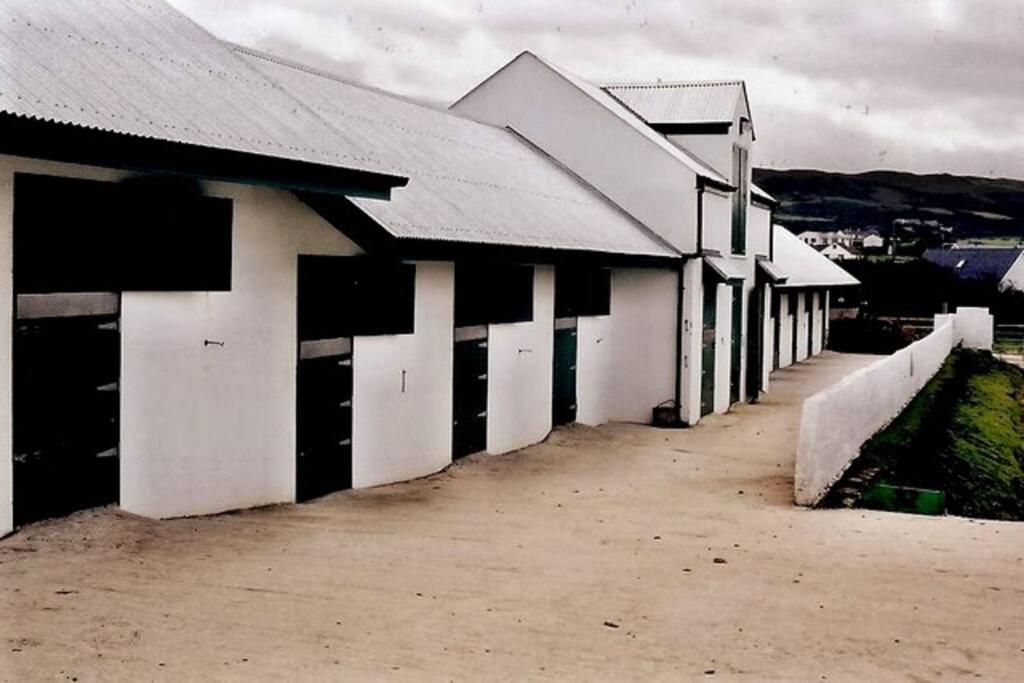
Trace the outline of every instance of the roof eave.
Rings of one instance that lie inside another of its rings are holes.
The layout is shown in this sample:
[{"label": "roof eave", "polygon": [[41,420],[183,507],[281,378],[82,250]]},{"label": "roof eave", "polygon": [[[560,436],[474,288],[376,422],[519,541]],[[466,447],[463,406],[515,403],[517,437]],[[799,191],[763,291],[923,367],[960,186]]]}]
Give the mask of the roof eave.
[{"label": "roof eave", "polygon": [[0,153],[16,156],[150,173],[158,173],[294,189],[326,191],[389,200],[392,189],[408,185],[408,177],[354,168],[340,167],[292,159],[100,130],[56,121],[49,121],[0,112]]}]

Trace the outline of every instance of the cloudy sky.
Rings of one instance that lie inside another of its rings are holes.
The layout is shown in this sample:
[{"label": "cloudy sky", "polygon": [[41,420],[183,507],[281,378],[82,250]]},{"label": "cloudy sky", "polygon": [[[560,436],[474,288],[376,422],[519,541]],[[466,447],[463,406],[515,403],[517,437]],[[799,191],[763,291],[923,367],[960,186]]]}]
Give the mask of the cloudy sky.
[{"label": "cloudy sky", "polygon": [[440,105],[449,103],[526,48],[594,82],[742,78],[747,81],[758,137],[758,165],[782,168],[808,167],[852,171],[880,168],[1024,178],[1024,1],[1010,0],[501,0],[170,0],[217,36],[331,70],[350,79]]}]

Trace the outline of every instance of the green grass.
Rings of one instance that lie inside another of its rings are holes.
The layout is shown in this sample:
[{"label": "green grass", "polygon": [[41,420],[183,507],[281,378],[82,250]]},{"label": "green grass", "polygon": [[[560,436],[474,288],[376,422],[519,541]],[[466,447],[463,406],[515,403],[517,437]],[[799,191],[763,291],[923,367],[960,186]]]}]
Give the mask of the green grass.
[{"label": "green grass", "polygon": [[947,510],[953,514],[982,518],[1024,520],[1024,419],[1021,414],[1024,401],[1024,372],[983,352],[957,350],[951,354],[937,374],[894,421],[865,444],[858,459],[826,500],[825,505],[837,505],[838,490],[854,481],[862,491],[877,483],[937,490],[946,492]]},{"label": "green grass", "polygon": [[1024,448],[1024,422],[1021,415],[1021,405],[1024,398],[1024,374],[1018,369],[988,357],[978,355],[970,360],[970,373],[966,378],[965,389],[954,405],[948,430],[948,443],[942,454],[941,469],[947,484],[949,510],[955,514],[998,519],[1024,519]]}]

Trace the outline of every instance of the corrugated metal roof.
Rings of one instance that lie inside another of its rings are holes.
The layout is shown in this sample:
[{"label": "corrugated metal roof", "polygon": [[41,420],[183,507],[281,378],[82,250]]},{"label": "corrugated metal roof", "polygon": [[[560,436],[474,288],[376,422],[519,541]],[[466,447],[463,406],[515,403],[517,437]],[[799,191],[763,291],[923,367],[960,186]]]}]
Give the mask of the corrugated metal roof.
[{"label": "corrugated metal roof", "polygon": [[805,243],[788,230],[779,225],[775,225],[773,231],[774,235],[772,261],[780,270],[788,275],[787,281],[777,286],[790,288],[815,286],[820,287],[851,285],[858,285],[859,281],[842,268]]},{"label": "corrugated metal roof", "polygon": [[346,168],[387,171],[369,143],[325,121],[232,53],[229,48],[161,0],[3,0],[0,16],[0,112],[110,132]]},{"label": "corrugated metal roof", "polygon": [[934,248],[925,250],[922,259],[941,267],[954,270],[959,279],[989,279],[1002,280],[1024,250],[1018,248],[982,247],[959,247],[955,248]]},{"label": "corrugated metal roof", "polygon": [[331,74],[241,47],[234,47],[236,55],[305,106],[367,147],[388,167],[412,178],[408,186],[393,193],[390,202],[361,198],[352,201],[396,237],[603,252],[676,258],[677,252],[635,220],[510,131],[412,103],[384,93],[351,84]]},{"label": "corrugated metal roof", "polygon": [[743,81],[694,81],[690,82],[607,85],[602,88],[646,122],[652,124],[731,123],[735,120],[738,105],[745,97]]},{"label": "corrugated metal roof", "polygon": [[703,161],[688,151],[672,144],[662,135],[653,130],[632,111],[602,89],[583,78],[561,68],[529,52],[525,52],[524,55],[529,55],[561,76],[622,120],[650,141],[674,157],[700,176],[723,185],[732,185],[728,180]]}]

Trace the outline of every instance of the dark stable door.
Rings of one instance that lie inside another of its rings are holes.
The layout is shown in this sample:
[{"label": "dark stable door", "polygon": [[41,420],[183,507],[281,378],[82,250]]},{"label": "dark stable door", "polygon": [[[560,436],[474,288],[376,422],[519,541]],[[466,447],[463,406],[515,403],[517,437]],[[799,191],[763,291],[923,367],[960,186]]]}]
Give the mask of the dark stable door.
[{"label": "dark stable door", "polygon": [[455,342],[454,346],[453,409],[453,429],[452,454],[454,460],[486,449],[487,414],[487,380],[488,346],[486,337]]},{"label": "dark stable door", "polygon": [[740,394],[743,332],[742,327],[743,297],[744,286],[743,282],[737,282],[732,285],[732,311],[730,377],[730,403],[737,403],[740,399]]},{"label": "dark stable door", "polygon": [[13,509],[15,526],[98,506],[119,502],[119,398],[120,344],[117,315],[30,319],[15,321],[13,355]]},{"label": "dark stable door", "polygon": [[340,353],[309,358],[300,358],[297,379],[297,432],[296,499],[301,502],[350,488],[352,484],[352,415],[353,361],[350,342],[345,339]]},{"label": "dark stable door", "polygon": [[577,413],[577,329],[573,328],[555,329],[554,338],[553,399],[553,425],[560,425],[575,422]]},{"label": "dark stable door", "polygon": [[757,401],[762,387],[765,349],[764,327],[765,321],[765,298],[766,292],[764,284],[758,284],[751,290],[748,307],[748,328],[747,381],[746,392],[748,400]]},{"label": "dark stable door", "polygon": [[703,288],[703,318],[702,343],[701,396],[701,416],[710,414],[714,409],[716,341],[717,285],[705,274],[705,284]]}]

